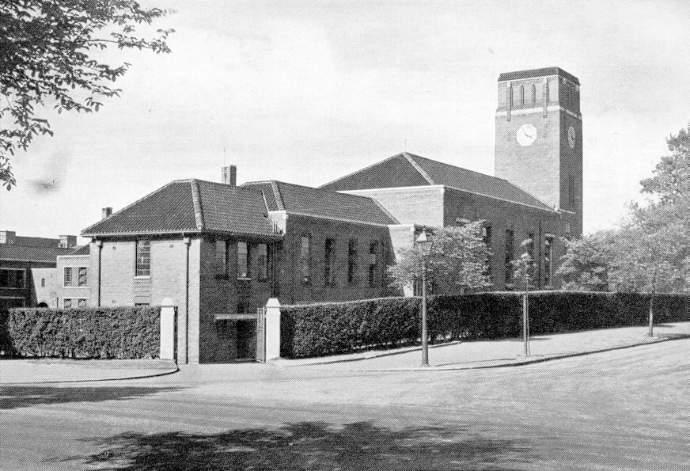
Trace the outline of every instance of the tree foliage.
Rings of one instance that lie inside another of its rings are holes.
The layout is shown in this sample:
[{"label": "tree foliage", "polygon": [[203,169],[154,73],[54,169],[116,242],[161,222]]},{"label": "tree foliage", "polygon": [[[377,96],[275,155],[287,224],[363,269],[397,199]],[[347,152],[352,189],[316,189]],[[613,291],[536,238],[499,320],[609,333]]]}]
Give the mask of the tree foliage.
[{"label": "tree foliage", "polygon": [[[430,285],[435,287],[435,293],[450,293],[456,291],[481,289],[491,286],[487,268],[487,264],[490,253],[483,239],[483,221],[476,221],[460,227],[451,227],[435,228],[430,235],[431,244],[429,254],[425,257],[427,280]],[[418,246],[398,252],[396,264],[388,268],[388,273],[392,280],[392,286],[399,288],[409,287],[416,281],[422,280],[422,254]]]},{"label": "tree foliage", "polygon": [[564,239],[566,252],[555,275],[562,277],[564,289],[579,291],[608,291],[609,287],[608,276],[609,265],[613,256],[614,233],[610,231],[602,231],[576,239]]},{"label": "tree foliage", "polygon": [[149,25],[156,19],[166,14],[166,10],[142,8],[135,0],[0,0],[0,145],[0,183],[9,189],[16,183],[11,164],[11,158],[17,150],[26,150],[36,135],[53,135],[50,123],[41,114],[41,107],[51,106],[58,111],[95,112],[102,106],[102,99],[119,95],[120,91],[112,84],[128,70],[129,63],[107,64],[100,52],[110,48],[150,50],[156,53],[170,52],[166,40],[172,29],[157,29],[151,38],[142,37],[136,33],[136,27]]}]

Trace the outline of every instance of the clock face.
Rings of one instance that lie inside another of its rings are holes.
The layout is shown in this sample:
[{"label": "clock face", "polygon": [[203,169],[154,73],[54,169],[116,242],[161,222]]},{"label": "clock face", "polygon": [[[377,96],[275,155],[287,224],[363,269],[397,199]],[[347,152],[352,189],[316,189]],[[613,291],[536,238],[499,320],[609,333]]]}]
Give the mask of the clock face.
[{"label": "clock face", "polygon": [[575,130],[571,125],[568,130],[568,143],[571,149],[575,147],[576,138],[576,134]]},{"label": "clock face", "polygon": [[537,130],[535,126],[528,123],[529,124],[524,124],[517,130],[516,137],[518,143],[522,146],[528,146],[534,143],[537,137]]}]

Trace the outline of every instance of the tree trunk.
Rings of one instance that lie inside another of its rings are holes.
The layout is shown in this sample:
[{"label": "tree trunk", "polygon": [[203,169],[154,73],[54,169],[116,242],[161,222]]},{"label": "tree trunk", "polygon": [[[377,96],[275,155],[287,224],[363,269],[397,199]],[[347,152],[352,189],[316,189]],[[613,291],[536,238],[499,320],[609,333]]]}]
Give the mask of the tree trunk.
[{"label": "tree trunk", "polygon": [[654,314],[653,310],[655,297],[655,293],[657,273],[657,268],[655,267],[653,274],[651,294],[649,308],[649,329],[648,336],[651,337],[653,336],[653,326]]}]

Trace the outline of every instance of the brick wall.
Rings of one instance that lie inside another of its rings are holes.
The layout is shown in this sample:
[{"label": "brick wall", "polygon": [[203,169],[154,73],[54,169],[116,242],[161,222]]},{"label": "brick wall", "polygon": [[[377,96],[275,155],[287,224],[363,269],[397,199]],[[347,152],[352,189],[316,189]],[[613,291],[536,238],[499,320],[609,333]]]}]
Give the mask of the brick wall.
[{"label": "brick wall", "polygon": [[[78,307],[78,299],[85,299],[88,305],[91,296],[90,279],[92,272],[90,268],[90,255],[78,255],[76,256],[61,256],[57,257],[57,266],[55,272],[55,296],[58,298],[57,303],[59,308],[64,308],[64,301],[66,298],[72,300],[72,307]],[[78,287],[79,268],[87,268],[87,285]],[[73,284],[65,287],[65,267],[71,268]]]}]

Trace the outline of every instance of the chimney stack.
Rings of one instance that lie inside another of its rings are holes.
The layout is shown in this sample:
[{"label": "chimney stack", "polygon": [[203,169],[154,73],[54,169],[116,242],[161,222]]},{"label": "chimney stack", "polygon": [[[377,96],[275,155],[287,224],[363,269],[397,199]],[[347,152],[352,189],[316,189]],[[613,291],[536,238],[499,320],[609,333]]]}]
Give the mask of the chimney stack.
[{"label": "chimney stack", "polygon": [[237,184],[237,168],[234,164],[230,166],[226,166],[222,167],[222,183],[235,187]]},{"label": "chimney stack", "polygon": [[111,216],[112,214],[112,207],[103,207],[102,210],[102,219],[105,219]]},{"label": "chimney stack", "polygon": [[60,241],[58,246],[61,248],[69,248],[76,247],[77,243],[77,237],[74,235],[59,235]]}]

